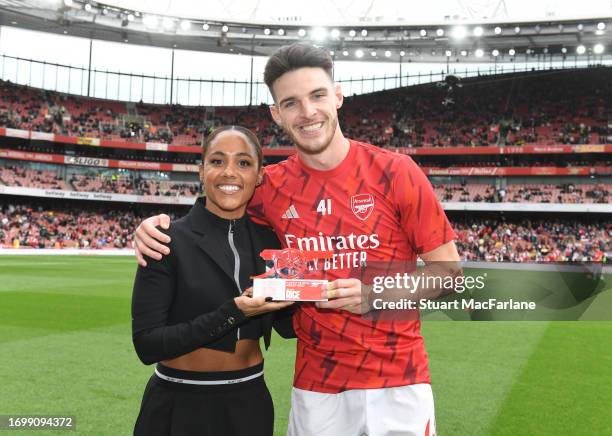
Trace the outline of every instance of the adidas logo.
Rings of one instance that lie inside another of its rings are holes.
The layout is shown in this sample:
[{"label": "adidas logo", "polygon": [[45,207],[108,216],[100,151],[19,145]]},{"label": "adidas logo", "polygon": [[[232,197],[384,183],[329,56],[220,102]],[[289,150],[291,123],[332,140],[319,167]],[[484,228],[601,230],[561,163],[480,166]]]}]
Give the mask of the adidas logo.
[{"label": "adidas logo", "polygon": [[281,218],[286,219],[293,219],[300,218],[300,217],[297,210],[294,205],[291,205],[283,214]]}]

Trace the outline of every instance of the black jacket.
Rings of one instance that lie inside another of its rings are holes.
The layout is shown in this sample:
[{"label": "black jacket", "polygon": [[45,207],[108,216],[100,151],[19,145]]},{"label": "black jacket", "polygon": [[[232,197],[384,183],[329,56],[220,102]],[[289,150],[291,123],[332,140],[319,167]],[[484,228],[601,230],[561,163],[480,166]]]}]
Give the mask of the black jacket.
[{"label": "black jacket", "polygon": [[[200,198],[185,217],[173,222],[166,233],[171,237],[170,254],[157,261],[146,257],[148,267],[138,267],[133,291],[132,308],[132,323],[133,341],[137,354],[143,363],[148,364],[177,357],[201,347],[233,352],[237,341],[236,329],[250,320],[236,306],[234,298],[239,295],[232,271],[224,259],[219,245],[218,230],[214,228],[215,220],[222,220],[205,209],[205,200]],[[279,248],[279,242],[272,229],[253,223],[247,216],[240,220],[250,238],[251,259],[255,259],[255,274],[265,272],[265,261],[258,255],[264,248]],[[261,329],[267,349],[269,345],[272,325],[282,337],[295,337],[292,325],[292,307],[284,310],[261,315]]]}]

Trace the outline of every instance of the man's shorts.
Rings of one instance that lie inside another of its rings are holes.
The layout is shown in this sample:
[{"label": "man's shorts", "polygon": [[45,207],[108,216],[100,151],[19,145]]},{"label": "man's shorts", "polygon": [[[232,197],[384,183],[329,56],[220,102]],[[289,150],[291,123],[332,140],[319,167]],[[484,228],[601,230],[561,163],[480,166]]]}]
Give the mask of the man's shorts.
[{"label": "man's shorts", "polygon": [[335,394],[320,393],[293,388],[287,436],[391,436],[435,436],[435,423],[433,395],[430,384],[417,384],[404,386],[387,388],[350,390]]}]

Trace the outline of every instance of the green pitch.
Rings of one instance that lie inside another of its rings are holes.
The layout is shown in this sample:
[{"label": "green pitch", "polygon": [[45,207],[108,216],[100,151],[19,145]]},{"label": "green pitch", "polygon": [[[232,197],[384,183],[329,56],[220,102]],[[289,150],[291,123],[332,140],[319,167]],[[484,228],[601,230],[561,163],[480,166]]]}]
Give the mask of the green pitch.
[{"label": "green pitch", "polygon": [[[68,257],[1,257],[0,264],[0,414],[76,415],[77,432],[23,431],[18,434],[131,435],[145,383],[153,371],[139,362],[133,350],[130,335],[130,301],[135,262],[130,258]],[[612,322],[448,322],[426,321],[423,327],[431,367],[439,435],[612,435]],[[275,400],[277,434],[284,434],[287,422],[295,343],[276,337],[266,356],[266,379]],[[606,296],[612,291],[611,276],[606,276]]]}]

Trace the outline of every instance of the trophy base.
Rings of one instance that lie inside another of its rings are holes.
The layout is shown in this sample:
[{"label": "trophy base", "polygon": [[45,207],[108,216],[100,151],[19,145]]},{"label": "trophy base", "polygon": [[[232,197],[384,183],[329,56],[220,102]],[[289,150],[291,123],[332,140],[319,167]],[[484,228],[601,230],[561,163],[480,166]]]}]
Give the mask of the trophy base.
[{"label": "trophy base", "polygon": [[255,278],[253,284],[253,297],[272,297],[273,301],[327,301],[327,299],[322,297],[324,286],[329,282],[325,280],[292,279],[266,278],[261,279]]}]

